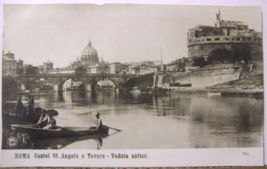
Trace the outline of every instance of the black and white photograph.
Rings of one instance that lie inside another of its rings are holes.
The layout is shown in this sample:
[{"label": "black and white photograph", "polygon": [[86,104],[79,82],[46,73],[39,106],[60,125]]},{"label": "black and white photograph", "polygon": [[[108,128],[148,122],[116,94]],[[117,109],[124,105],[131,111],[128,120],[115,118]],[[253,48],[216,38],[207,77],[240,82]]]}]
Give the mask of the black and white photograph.
[{"label": "black and white photograph", "polygon": [[[262,165],[263,158],[264,106],[264,83],[262,6],[181,5],[168,4],[109,4],[3,4],[2,71],[2,165],[7,166],[49,165],[39,161],[56,161],[55,166],[66,166],[63,160],[76,161],[72,166],[127,166],[128,162],[135,164],[130,166],[150,166],[145,162],[159,159],[173,161],[169,166],[186,166],[185,163],[175,163],[172,158],[184,150],[187,157],[201,156],[201,151],[223,151],[228,149],[239,152],[226,158],[241,158],[239,162],[232,165]],[[103,163],[103,165],[90,163],[90,159]],[[31,164],[26,164],[27,160],[36,161]],[[150,165],[160,166],[159,161]],[[204,165],[210,164],[207,158]],[[217,162],[210,160],[212,166]],[[191,165],[201,166],[199,162]],[[252,162],[255,157],[257,162]],[[168,166],[166,161],[163,165]],[[118,159],[122,164],[118,164]]]}]

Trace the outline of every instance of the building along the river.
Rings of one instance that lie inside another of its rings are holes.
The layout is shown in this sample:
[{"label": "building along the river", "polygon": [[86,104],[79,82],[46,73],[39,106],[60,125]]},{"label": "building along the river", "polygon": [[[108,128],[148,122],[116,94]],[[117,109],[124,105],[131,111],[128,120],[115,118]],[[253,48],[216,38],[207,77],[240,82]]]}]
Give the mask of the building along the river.
[{"label": "building along the river", "polygon": [[263,61],[262,38],[262,32],[257,32],[253,29],[250,29],[248,25],[243,22],[237,21],[227,21],[221,20],[220,11],[217,15],[217,19],[214,26],[209,26],[199,25],[189,30],[187,34],[188,54],[188,58],[199,57],[208,57],[210,52],[215,49],[219,48],[223,48],[230,49],[233,44],[248,44],[251,48],[251,52],[252,60],[257,60]]},{"label": "building along the river", "polygon": [[16,76],[17,74],[17,66],[23,67],[23,60],[22,63],[20,59],[17,63],[17,60],[15,60],[15,55],[9,51],[8,53],[4,53],[3,51],[2,56],[2,72],[4,73],[1,73],[5,76],[9,75],[10,76]]}]

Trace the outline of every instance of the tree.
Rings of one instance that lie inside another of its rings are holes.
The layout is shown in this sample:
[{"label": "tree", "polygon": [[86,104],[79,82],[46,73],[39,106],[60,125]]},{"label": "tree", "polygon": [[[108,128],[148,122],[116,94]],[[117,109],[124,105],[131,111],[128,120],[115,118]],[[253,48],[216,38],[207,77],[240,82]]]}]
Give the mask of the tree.
[{"label": "tree", "polygon": [[17,74],[19,75],[23,74],[24,70],[24,68],[17,68],[16,71]]},{"label": "tree", "polygon": [[231,49],[233,54],[232,55],[232,60],[235,62],[241,62],[242,60],[246,63],[248,63],[249,60],[251,60],[251,47],[247,44],[234,44],[236,45],[232,45]]},{"label": "tree", "polygon": [[208,58],[208,61],[212,63],[220,62],[221,63],[228,62],[233,63],[237,62],[241,62],[242,60],[246,63],[248,63],[249,60],[251,60],[251,47],[247,44],[233,44],[230,50],[225,48],[218,48],[211,51]]},{"label": "tree", "polygon": [[26,89],[31,90],[36,86],[36,83],[35,79],[29,79],[25,80],[24,84]]},{"label": "tree", "polygon": [[214,63],[219,62],[224,63],[225,61],[232,62],[233,62],[232,57],[232,51],[225,48],[219,48],[212,50],[209,55],[208,60],[209,62]]},{"label": "tree", "polygon": [[4,100],[8,99],[11,95],[13,93],[17,92],[18,90],[18,85],[16,81],[12,78],[9,76],[3,76],[2,79],[2,99]]},{"label": "tree", "polygon": [[195,57],[192,59],[193,61],[192,65],[195,66],[203,67],[208,64],[210,63],[206,61],[205,60],[203,57]]},{"label": "tree", "polygon": [[134,70],[135,74],[138,74],[139,73],[141,69],[140,66],[135,66],[137,67],[131,68]]},{"label": "tree", "polygon": [[27,65],[26,68],[26,74],[29,75],[36,75],[38,71],[38,67],[30,65]]}]

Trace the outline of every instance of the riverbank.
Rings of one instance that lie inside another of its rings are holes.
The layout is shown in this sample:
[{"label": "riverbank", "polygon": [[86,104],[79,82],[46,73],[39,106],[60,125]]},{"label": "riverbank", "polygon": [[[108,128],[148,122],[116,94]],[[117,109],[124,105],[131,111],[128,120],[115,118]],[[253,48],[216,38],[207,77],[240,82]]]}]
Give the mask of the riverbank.
[{"label": "riverbank", "polygon": [[263,95],[264,91],[263,78],[263,74],[259,74],[255,75],[236,80],[231,81],[206,87],[205,88],[201,87],[168,87],[169,92],[191,93],[202,93],[209,92],[220,93],[224,95],[232,94],[241,95],[251,95],[249,94]]},{"label": "riverbank", "polygon": [[226,93],[239,93],[244,94],[259,93],[263,93],[264,91],[264,89],[263,74],[259,74],[251,76],[250,76],[240,79],[223,83],[215,85],[208,87],[206,87],[207,90],[212,91],[220,91]]}]

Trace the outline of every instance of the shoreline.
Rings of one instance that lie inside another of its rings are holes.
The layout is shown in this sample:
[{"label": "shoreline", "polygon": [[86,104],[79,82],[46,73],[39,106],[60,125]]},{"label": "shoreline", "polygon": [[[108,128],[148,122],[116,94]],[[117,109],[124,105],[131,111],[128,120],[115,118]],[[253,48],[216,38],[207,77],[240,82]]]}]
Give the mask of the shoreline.
[{"label": "shoreline", "polygon": [[221,93],[223,95],[232,95],[230,94],[237,95],[264,95],[264,89],[249,89],[231,88],[204,88],[186,87],[181,88],[177,87],[170,87],[166,88],[172,90],[168,93],[203,93],[209,93],[207,92],[216,93]]}]

